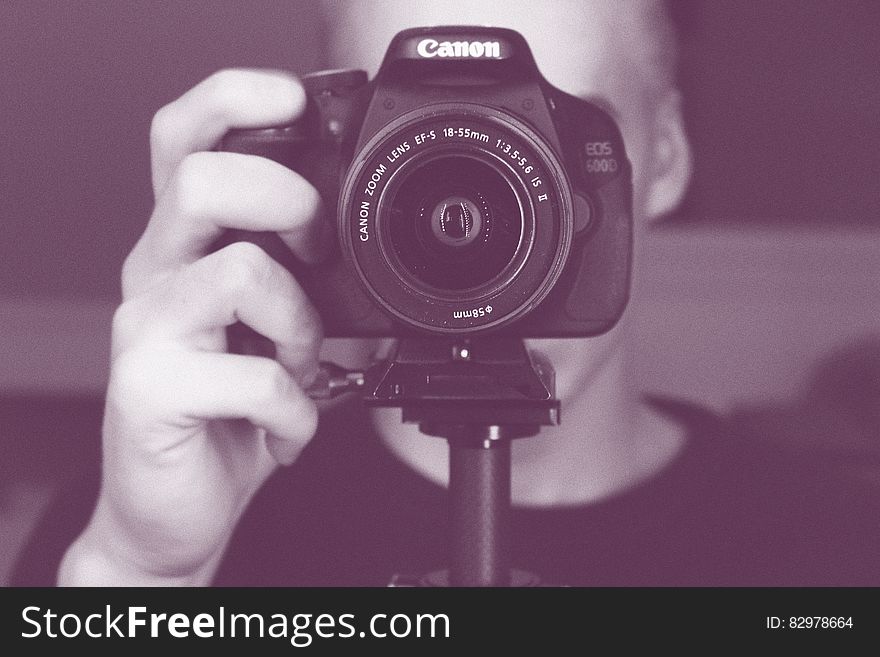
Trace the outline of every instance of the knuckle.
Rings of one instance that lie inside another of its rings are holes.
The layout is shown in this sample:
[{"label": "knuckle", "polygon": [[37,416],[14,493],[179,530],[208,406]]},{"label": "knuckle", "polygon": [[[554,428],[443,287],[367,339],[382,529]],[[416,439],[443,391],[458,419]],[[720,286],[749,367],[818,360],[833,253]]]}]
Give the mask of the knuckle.
[{"label": "knuckle", "polygon": [[168,374],[177,370],[177,363],[169,359],[168,355],[144,349],[132,349],[116,355],[112,362],[106,398],[107,408],[114,413],[124,415],[132,422],[145,421],[172,412],[181,402],[182,396],[177,389],[176,380],[169,381]]},{"label": "knuckle", "polygon": [[152,117],[150,128],[150,141],[151,147],[154,153],[160,150],[164,145],[168,143],[176,132],[176,127],[178,122],[176,118],[176,108],[175,101],[159,109]]},{"label": "knuckle", "polygon": [[140,314],[136,304],[131,301],[125,301],[117,307],[113,315],[112,322],[112,334],[115,340],[119,340],[123,342],[127,342],[135,332],[141,321]]},{"label": "knuckle", "polygon": [[121,270],[121,284],[123,299],[130,296],[140,277],[138,270],[138,260],[133,251],[124,258]]},{"label": "knuckle", "polygon": [[113,361],[111,368],[108,395],[111,399],[134,400],[152,398],[151,390],[155,379],[152,374],[155,364],[141,352],[133,349],[119,354]]}]

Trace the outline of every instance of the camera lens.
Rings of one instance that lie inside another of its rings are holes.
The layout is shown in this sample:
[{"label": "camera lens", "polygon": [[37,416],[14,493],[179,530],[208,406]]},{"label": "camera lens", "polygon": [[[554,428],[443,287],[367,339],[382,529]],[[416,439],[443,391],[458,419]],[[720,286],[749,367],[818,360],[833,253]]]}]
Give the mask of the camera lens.
[{"label": "camera lens", "polygon": [[503,327],[538,308],[562,274],[570,249],[573,224],[570,185],[559,158],[543,137],[508,112],[483,105],[459,102],[444,102],[412,109],[380,128],[358,151],[341,185],[339,224],[342,250],[370,298],[389,316],[404,323],[400,328],[448,334],[475,332]]},{"label": "camera lens", "polygon": [[417,287],[438,293],[458,293],[482,287],[503,276],[518,250],[523,234],[523,213],[515,189],[496,164],[477,155],[440,155],[416,164],[411,171],[402,172],[388,206],[387,240],[390,254],[399,264],[405,276]]}]

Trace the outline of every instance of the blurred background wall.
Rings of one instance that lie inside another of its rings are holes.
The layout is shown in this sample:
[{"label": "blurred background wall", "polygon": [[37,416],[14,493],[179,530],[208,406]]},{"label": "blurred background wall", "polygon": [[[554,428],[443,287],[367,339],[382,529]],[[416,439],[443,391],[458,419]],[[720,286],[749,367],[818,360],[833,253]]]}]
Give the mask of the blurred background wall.
[{"label": "blurred background wall", "polygon": [[[0,172],[0,216],[4,225],[0,246],[0,295],[17,298],[116,299],[120,264],[142,229],[151,207],[147,141],[150,118],[156,110],[217,69],[232,66],[282,67],[301,73],[320,67],[321,38],[312,2],[300,0],[145,2],[11,0],[0,4]],[[769,2],[717,0],[710,2],[672,2],[683,36],[682,83],[697,168],[690,194],[675,221],[694,227],[880,227],[880,192],[876,124],[880,111],[880,87],[877,83],[880,4],[872,0],[776,0]]]},{"label": "blurred background wall", "polygon": [[[695,179],[681,210],[654,231],[641,305],[632,308],[645,337],[639,352],[643,385],[725,408],[748,401],[789,398],[802,390],[815,364],[830,351],[880,331],[880,180],[879,3],[871,0],[684,1],[670,3],[682,34],[681,82],[695,162]],[[109,321],[117,300],[121,262],[143,229],[151,208],[148,151],[149,121],[156,110],[217,69],[234,66],[281,67],[301,74],[321,67],[322,34],[312,2],[272,0],[145,2],[9,0],[0,3],[0,449],[0,577],[34,511],[47,499],[47,487],[75,471],[77,458],[97,458],[102,394],[108,369]]]}]

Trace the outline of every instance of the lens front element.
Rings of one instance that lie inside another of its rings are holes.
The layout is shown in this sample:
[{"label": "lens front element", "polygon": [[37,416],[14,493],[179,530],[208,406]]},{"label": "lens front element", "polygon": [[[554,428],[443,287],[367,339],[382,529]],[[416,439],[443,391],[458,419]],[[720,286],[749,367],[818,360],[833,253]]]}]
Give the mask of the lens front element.
[{"label": "lens front element", "polygon": [[523,215],[517,194],[508,179],[489,162],[474,155],[451,152],[422,161],[414,158],[407,168],[402,167],[387,192],[389,216],[380,237],[388,240],[388,257],[401,265],[401,275],[407,283],[429,295],[461,300],[463,291],[475,292],[501,275],[512,262],[520,245],[523,229]]},{"label": "lens front element", "polygon": [[[455,247],[467,246],[480,237],[483,226],[483,215],[479,208],[484,205],[482,196],[478,204],[463,196],[453,195],[444,198],[436,204],[428,216],[428,221],[434,238],[444,245]],[[425,213],[423,208],[419,218],[420,222],[424,221]]]}]

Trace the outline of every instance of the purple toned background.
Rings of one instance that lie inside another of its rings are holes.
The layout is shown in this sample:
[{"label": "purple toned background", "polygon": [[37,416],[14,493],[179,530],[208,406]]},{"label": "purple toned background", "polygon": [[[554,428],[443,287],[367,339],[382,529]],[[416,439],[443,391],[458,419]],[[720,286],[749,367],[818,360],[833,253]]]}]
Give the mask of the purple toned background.
[{"label": "purple toned background", "polygon": [[[878,158],[880,4],[872,1],[778,0],[768,3],[678,1],[672,6],[683,33],[682,85],[697,174],[680,212],[652,233],[641,304],[632,308],[647,337],[639,355],[644,385],[723,408],[754,399],[784,399],[800,393],[816,364],[831,350],[880,333],[880,180]],[[56,485],[75,474],[80,459],[97,457],[101,394],[106,376],[110,317],[117,298],[120,264],[144,227],[151,205],[147,143],[150,117],[160,107],[215,70],[231,66],[281,67],[300,73],[321,67],[320,36],[311,2],[43,2],[19,0],[0,4],[0,371],[0,584],[24,534]]]},{"label": "purple toned background", "polygon": [[[148,125],[154,111],[218,68],[229,66],[271,66],[303,72],[320,67],[320,36],[310,2],[19,2],[0,3],[0,90],[0,124],[0,209],[4,233],[0,245],[0,295],[115,298],[120,262],[142,229],[150,208],[147,141]],[[697,170],[692,190],[677,219],[691,225],[880,225],[875,125],[880,114],[880,87],[877,83],[879,3],[868,1],[778,0],[771,3],[689,2],[676,4],[684,34],[682,81]]]}]

